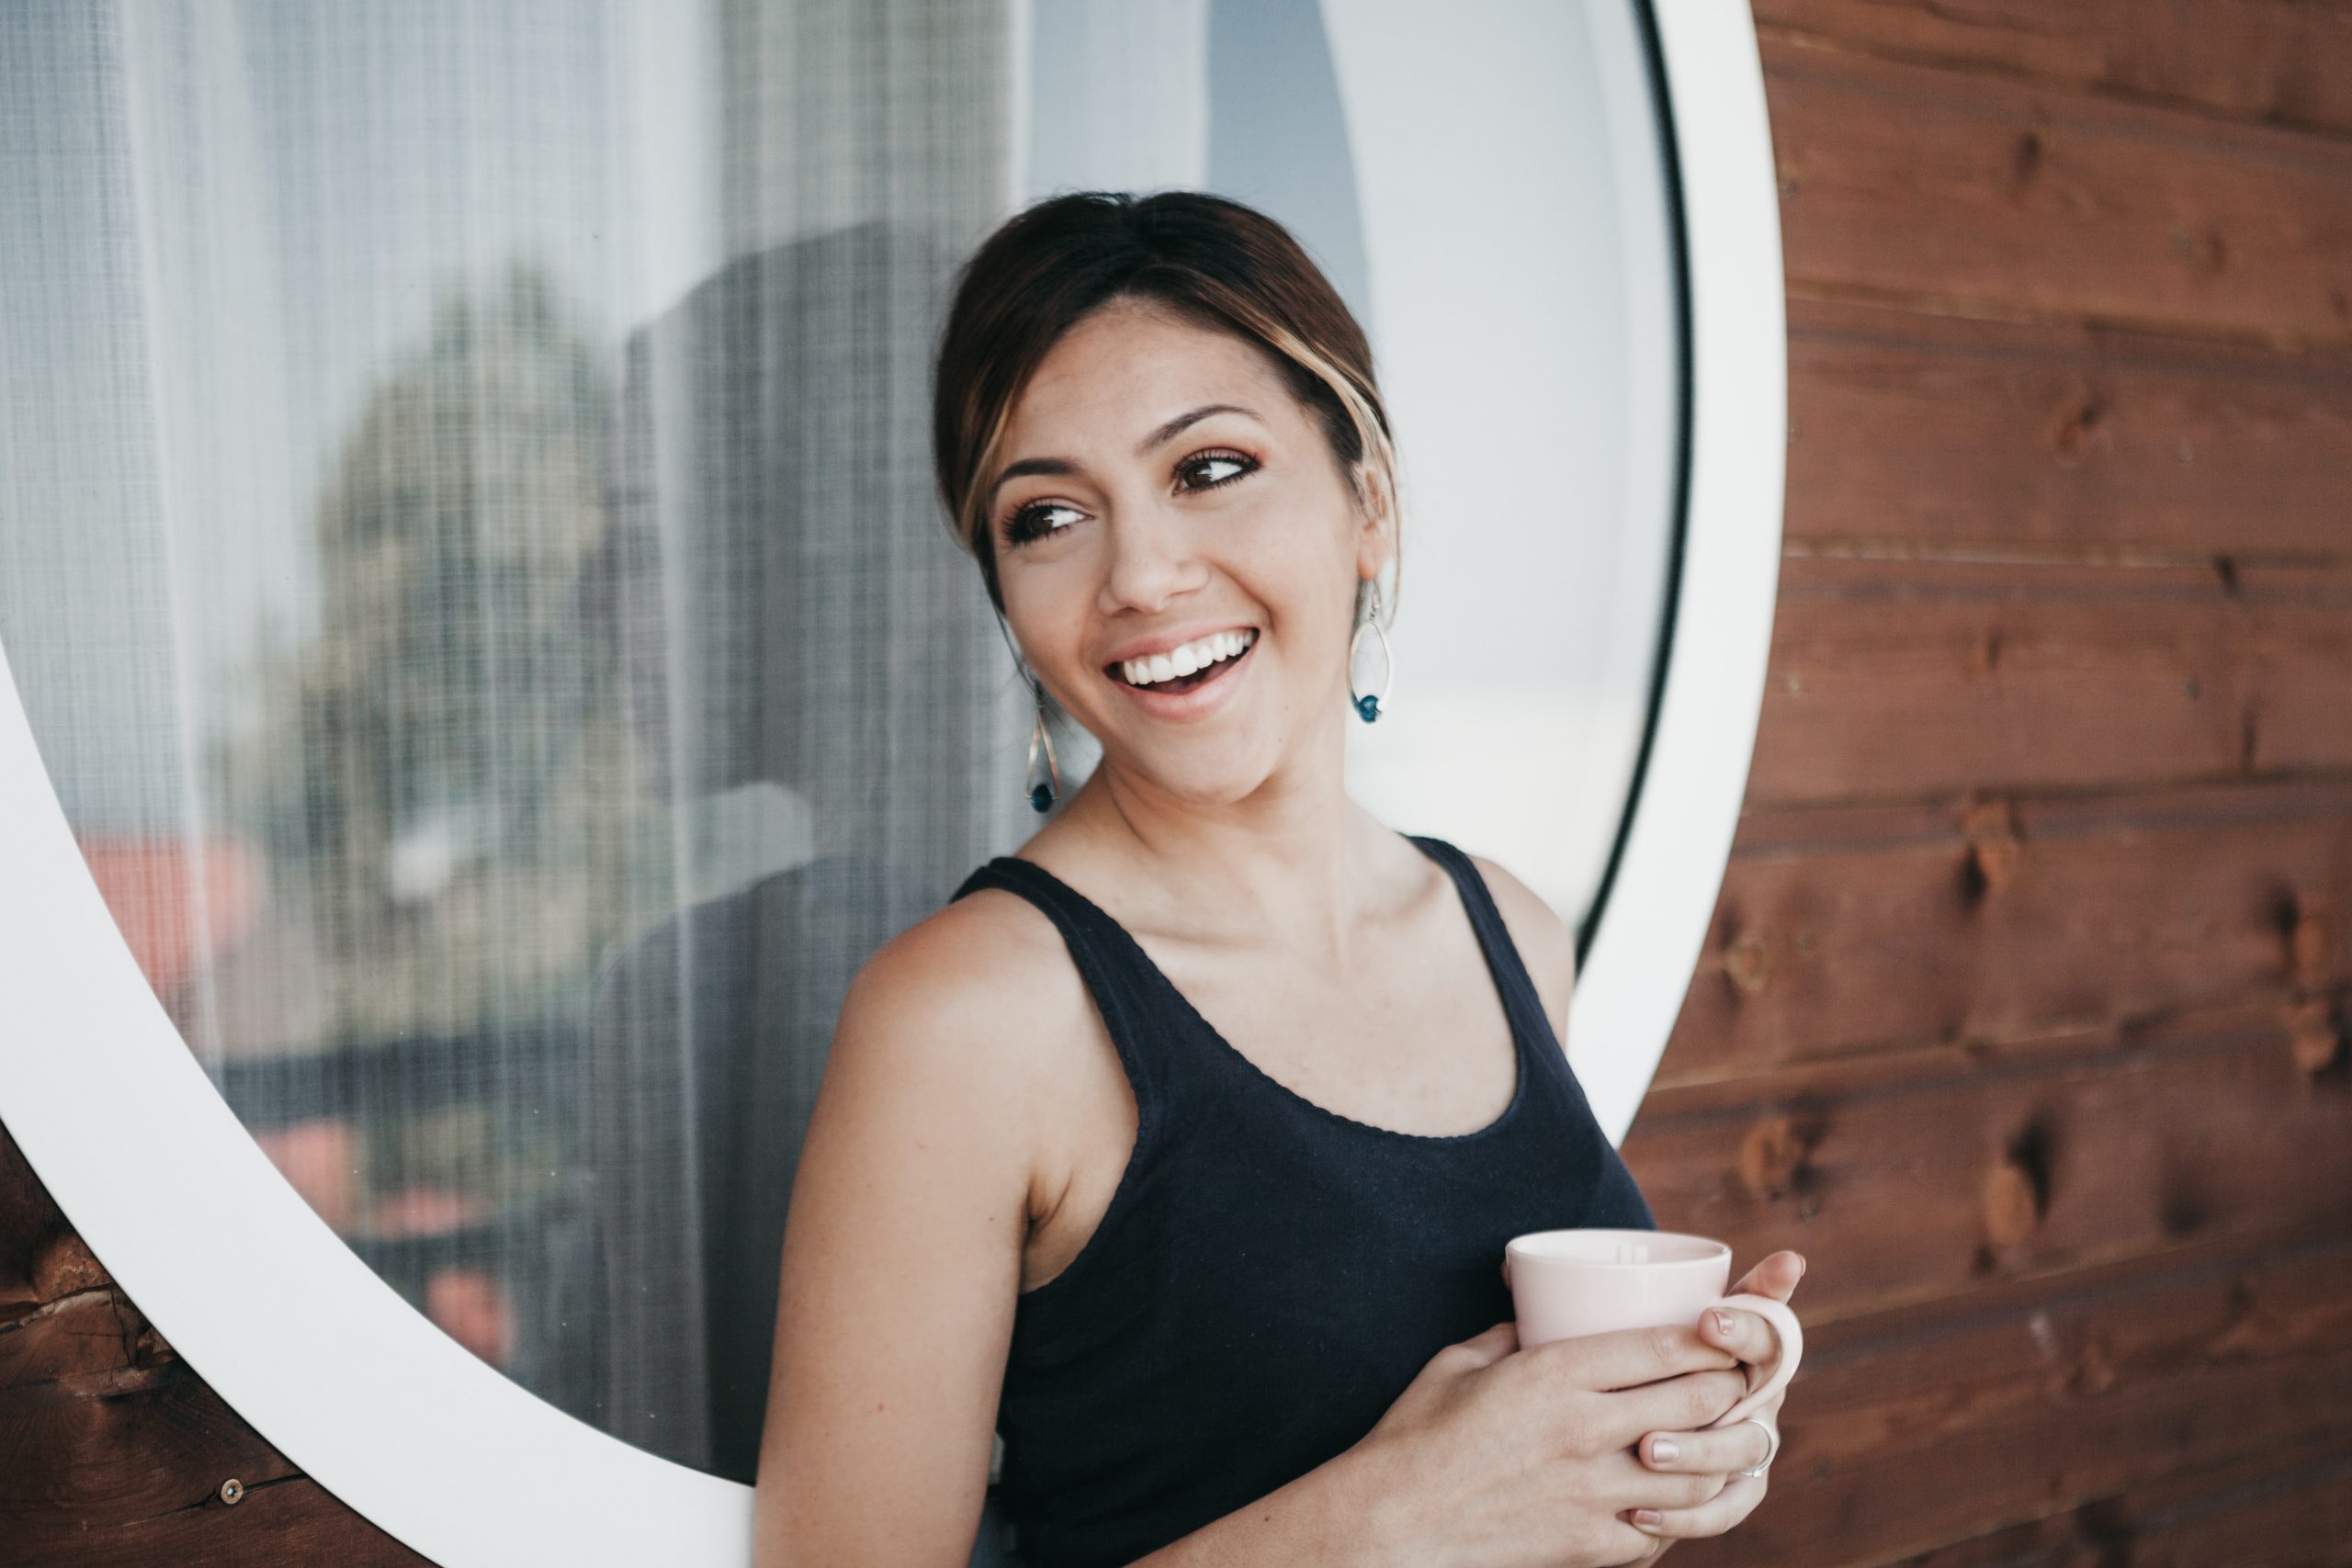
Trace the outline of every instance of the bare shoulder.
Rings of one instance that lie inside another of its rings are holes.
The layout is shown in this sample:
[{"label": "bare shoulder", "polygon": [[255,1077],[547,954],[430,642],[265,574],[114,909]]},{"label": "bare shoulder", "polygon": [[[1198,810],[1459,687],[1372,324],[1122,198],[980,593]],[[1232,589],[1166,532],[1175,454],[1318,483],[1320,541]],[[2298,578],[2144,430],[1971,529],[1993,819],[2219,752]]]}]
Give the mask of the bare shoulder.
[{"label": "bare shoulder", "polygon": [[1051,923],[1012,895],[989,890],[953,903],[883,945],[860,970],[845,998],[794,1177],[780,1269],[776,1337],[756,1495],[759,1562],[964,1562],[980,1518],[997,1410],[1052,1108],[1037,1087],[1052,1067],[1038,1057],[1070,1049],[1051,1015],[1088,1005]]},{"label": "bare shoulder", "polygon": [[1534,984],[1557,1037],[1565,1042],[1567,1009],[1576,976],[1576,935],[1550,904],[1497,862],[1473,854],[1472,861],[1486,882]]},{"label": "bare shoulder", "polygon": [[1028,1221],[1049,1208],[1069,1167],[1068,1087],[1101,1025],[1058,932],[1041,912],[1015,895],[989,888],[954,901],[887,942],[858,971],[843,1001],[816,1098],[794,1188],[794,1208],[833,1214],[848,1232],[882,1224],[895,1192],[924,1190],[919,1225],[954,1227],[960,1205],[971,1208],[964,1232],[973,1235],[1008,1213],[1020,1217],[1010,1235],[1015,1268]]},{"label": "bare shoulder", "polygon": [[1091,1003],[1057,931],[1042,912],[1015,894],[984,888],[944,907],[879,948],[855,976],[844,1000],[834,1049],[890,1057],[899,1067],[933,1069],[952,1080],[1022,1081],[1036,1066],[1035,1043],[1082,1032]]}]

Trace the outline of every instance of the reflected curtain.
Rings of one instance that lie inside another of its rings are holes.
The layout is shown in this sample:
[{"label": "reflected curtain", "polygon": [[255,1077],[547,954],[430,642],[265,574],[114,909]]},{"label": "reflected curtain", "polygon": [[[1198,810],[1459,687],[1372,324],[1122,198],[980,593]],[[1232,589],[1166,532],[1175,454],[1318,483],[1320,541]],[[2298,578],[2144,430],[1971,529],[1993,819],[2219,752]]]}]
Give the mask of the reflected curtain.
[{"label": "reflected curtain", "polygon": [[651,1452],[746,1482],[753,1476],[791,1174],[842,990],[863,958],[1024,831],[1022,696],[971,567],[940,528],[928,461],[928,357],[956,261],[1012,203],[1015,33],[1005,0],[425,1],[319,6],[289,0],[36,0],[0,11],[8,154],[0,164],[0,639],[67,816],[150,983],[244,1123],[326,1221],[422,1313],[527,1388]]}]

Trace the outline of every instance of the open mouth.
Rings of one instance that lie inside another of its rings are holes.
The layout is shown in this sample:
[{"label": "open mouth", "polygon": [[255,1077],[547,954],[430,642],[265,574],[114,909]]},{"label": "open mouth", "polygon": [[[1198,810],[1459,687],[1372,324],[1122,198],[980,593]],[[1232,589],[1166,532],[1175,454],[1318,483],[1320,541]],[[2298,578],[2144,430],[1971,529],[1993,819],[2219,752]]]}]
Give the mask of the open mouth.
[{"label": "open mouth", "polygon": [[1112,679],[1141,690],[1171,693],[1189,691],[1223,676],[1245,658],[1260,636],[1256,627],[1216,633],[1163,653],[1107,665],[1104,671]]}]

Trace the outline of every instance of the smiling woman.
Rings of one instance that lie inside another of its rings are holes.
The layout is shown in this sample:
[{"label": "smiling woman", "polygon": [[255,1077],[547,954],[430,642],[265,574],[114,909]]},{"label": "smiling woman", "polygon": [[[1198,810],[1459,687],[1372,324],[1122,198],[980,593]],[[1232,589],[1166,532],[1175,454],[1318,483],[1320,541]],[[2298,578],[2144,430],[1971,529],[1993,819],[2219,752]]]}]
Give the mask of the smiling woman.
[{"label": "smiling woman", "polygon": [[1719,1533],[1754,1507],[1762,1484],[1720,1473],[1624,1477],[1619,1426],[1703,1426],[1745,1386],[1715,1348],[1690,1337],[1628,1392],[1611,1357],[1658,1349],[1636,1334],[1563,1342],[1492,1380],[1467,1377],[1510,1348],[1511,1304],[1498,1262],[1512,1235],[1577,1226],[1655,1228],[1650,1211],[1589,1106],[1563,1050],[1575,944],[1558,916],[1500,866],[1382,826],[1345,789],[1349,650],[1367,591],[1396,560],[1395,453],[1363,335],[1323,275],[1280,225],[1242,204],[1201,193],[1079,193],[1046,200],[1000,228],[964,268],[945,328],[935,394],[941,482],[1032,686],[1099,741],[1102,763],[1051,822],[865,965],[845,1001],[793,1191],[760,1483],[760,1562],[950,1562],[973,1536],[992,1429],[1005,1441],[1001,1492],[1023,1561],[1045,1568],[1330,1553],[1424,1560],[1476,1512],[1498,1540],[1555,1543],[1553,1562],[1626,1562],[1653,1550],[1634,1510],[1713,1506],[1691,1533]]}]

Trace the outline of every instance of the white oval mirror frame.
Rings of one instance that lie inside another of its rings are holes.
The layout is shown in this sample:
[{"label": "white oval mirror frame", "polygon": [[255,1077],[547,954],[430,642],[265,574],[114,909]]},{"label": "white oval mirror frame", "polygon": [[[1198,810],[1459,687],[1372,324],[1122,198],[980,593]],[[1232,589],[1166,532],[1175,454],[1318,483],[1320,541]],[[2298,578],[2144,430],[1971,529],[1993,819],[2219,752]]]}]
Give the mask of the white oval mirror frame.
[{"label": "white oval mirror frame", "polygon": [[[339,1498],[417,1552],[453,1568],[554,1560],[582,1565],[746,1561],[751,1540],[751,1489],[646,1453],[543,1403],[433,1325],[374,1273],[287,1183],[187,1049],[137,966],[75,846],[0,649],[0,994],[8,999],[0,1051],[0,1117],[76,1229],[184,1359],[267,1439]],[[1784,319],[1777,200],[1759,57],[1744,0],[1666,0],[1651,12],[1674,142],[1688,307],[1689,418],[1682,545],[1652,728],[1608,893],[1572,1006],[1571,1056],[1599,1120],[1614,1141],[1629,1128],[1680,1007],[1719,890],[1747,776],[1764,679],[1779,560],[1786,431]]]}]

